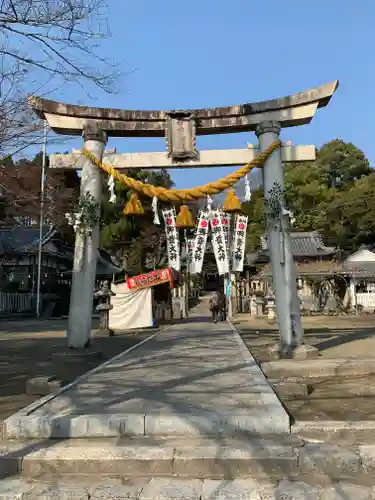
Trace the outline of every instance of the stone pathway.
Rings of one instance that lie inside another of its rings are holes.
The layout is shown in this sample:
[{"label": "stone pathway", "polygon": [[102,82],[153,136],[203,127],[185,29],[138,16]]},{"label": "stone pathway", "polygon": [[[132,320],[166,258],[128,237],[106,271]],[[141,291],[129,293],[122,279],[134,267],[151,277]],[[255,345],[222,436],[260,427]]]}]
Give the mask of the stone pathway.
[{"label": "stone pathway", "polygon": [[290,429],[289,417],[237,333],[225,322],[214,324],[209,321],[206,297],[187,321],[167,328],[129,353],[125,352],[97,369],[59,395],[46,397],[43,405],[32,406],[5,421],[7,436],[17,439],[25,437],[36,438],[57,437],[113,437],[121,435],[196,435],[219,434],[230,435],[242,432],[257,434],[288,434]]}]

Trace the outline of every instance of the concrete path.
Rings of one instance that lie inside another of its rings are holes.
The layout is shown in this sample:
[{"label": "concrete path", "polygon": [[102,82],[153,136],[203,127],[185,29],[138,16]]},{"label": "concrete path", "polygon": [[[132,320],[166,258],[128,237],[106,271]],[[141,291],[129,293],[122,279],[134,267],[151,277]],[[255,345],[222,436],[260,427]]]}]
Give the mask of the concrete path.
[{"label": "concrete path", "polygon": [[205,435],[232,435],[244,432],[250,434],[288,434],[290,430],[289,418],[258,366],[235,330],[226,322],[215,324],[210,322],[207,297],[187,319],[180,324],[169,327],[129,352],[125,352],[99,367],[58,395],[49,396],[12,416],[5,422],[5,437],[14,439],[60,437],[115,437],[123,435],[162,435],[166,436]]}]

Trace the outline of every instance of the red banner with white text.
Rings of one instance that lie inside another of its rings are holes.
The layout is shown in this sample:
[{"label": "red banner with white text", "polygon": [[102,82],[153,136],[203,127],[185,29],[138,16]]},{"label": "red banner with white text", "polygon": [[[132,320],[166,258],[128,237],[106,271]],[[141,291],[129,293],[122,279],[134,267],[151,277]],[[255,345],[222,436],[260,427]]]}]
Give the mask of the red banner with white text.
[{"label": "red banner with white text", "polygon": [[156,270],[148,273],[135,276],[127,279],[126,282],[129,290],[135,290],[149,287],[156,286],[160,284],[169,282],[172,289],[173,287],[173,272],[171,268],[164,268],[166,269]]}]

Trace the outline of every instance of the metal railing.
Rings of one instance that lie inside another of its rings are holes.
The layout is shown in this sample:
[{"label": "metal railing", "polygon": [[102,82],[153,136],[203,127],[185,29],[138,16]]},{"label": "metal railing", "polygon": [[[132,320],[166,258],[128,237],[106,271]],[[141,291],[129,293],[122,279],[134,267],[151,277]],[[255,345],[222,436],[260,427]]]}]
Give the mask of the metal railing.
[{"label": "metal railing", "polygon": [[0,316],[17,315],[15,314],[25,315],[33,312],[33,308],[35,307],[35,295],[31,293],[15,293],[1,292],[0,290]]}]

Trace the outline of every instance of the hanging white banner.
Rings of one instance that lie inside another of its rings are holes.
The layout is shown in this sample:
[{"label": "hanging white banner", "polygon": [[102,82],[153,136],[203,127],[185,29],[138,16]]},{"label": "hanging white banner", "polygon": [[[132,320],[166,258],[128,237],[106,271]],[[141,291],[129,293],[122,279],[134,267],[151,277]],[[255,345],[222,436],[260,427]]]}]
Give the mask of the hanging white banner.
[{"label": "hanging white banner", "polygon": [[246,242],[246,235],[248,220],[248,216],[238,214],[235,216],[234,235],[233,241],[232,266],[232,271],[243,271],[244,261]]},{"label": "hanging white banner", "polygon": [[229,273],[229,262],[226,241],[222,220],[223,219],[222,214],[220,210],[212,210],[210,214],[210,218],[212,235],[212,244],[215,257],[217,265],[219,275]]},{"label": "hanging white banner", "polygon": [[207,242],[208,233],[209,227],[209,210],[201,210],[199,214],[197,226],[192,250],[191,273],[193,274],[197,274],[201,273],[203,264],[205,250]]},{"label": "hanging white banner", "polygon": [[185,250],[186,258],[186,264],[188,272],[191,273],[192,262],[193,258],[194,238],[186,238],[186,246]]},{"label": "hanging white banner", "polygon": [[176,270],[176,271],[180,271],[181,266],[180,251],[179,233],[176,227],[176,213],[174,209],[162,210],[165,227],[167,247],[168,261],[168,266]]},{"label": "hanging white banner", "polygon": [[221,212],[222,223],[225,236],[226,246],[228,256],[229,266],[231,265],[231,226],[232,214],[224,212]]}]

